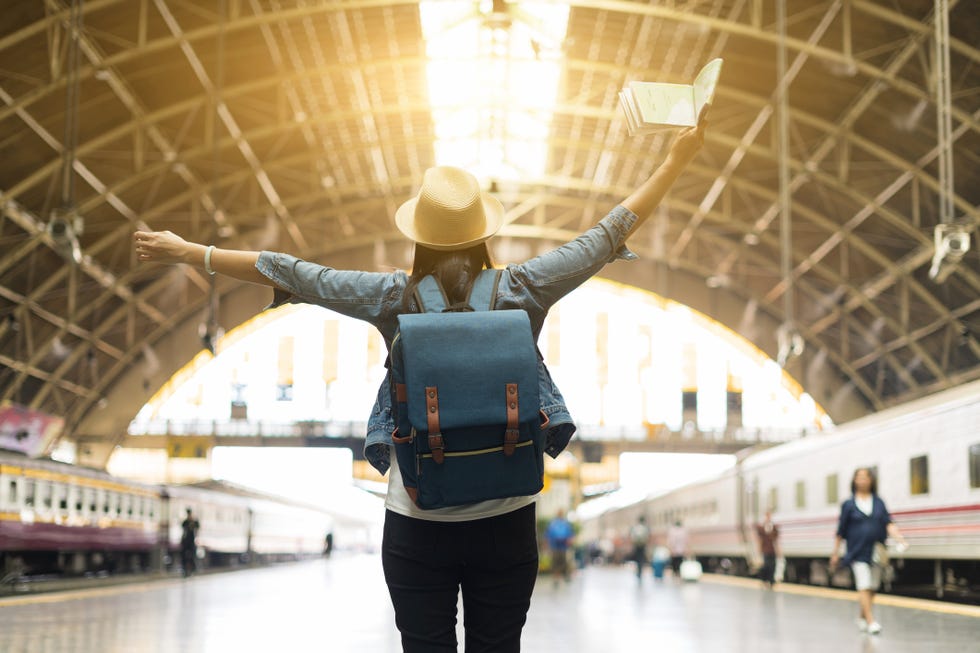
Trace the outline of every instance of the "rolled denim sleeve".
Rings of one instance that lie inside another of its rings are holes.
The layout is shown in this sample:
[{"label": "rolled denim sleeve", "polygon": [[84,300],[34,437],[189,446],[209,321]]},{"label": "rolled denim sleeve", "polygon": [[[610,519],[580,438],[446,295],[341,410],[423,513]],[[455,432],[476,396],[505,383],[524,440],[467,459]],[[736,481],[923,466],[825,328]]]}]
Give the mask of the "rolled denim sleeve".
[{"label": "rolled denim sleeve", "polygon": [[536,303],[546,309],[594,275],[608,263],[617,260],[634,260],[638,257],[625,246],[627,236],[638,218],[632,211],[620,205],[616,207],[596,225],[571,242],[519,265],[510,266],[511,275],[523,284]]},{"label": "rolled denim sleeve", "polygon": [[286,302],[315,304],[336,312],[377,325],[382,321],[386,312],[385,307],[393,304],[400,295],[403,284],[399,284],[397,274],[340,270],[305,261],[284,253],[261,252],[256,263],[256,269],[276,284],[272,308]]}]

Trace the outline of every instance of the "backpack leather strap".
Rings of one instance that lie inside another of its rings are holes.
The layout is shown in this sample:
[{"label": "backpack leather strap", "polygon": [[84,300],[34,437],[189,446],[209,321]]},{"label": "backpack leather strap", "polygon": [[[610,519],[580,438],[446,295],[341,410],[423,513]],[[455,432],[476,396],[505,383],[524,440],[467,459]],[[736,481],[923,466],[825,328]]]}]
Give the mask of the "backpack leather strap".
[{"label": "backpack leather strap", "polygon": [[438,464],[442,464],[444,459],[444,443],[439,423],[438,394],[438,389],[434,386],[425,388],[426,410],[428,430],[428,443],[432,453],[433,460]]},{"label": "backpack leather strap", "polygon": [[504,455],[509,456],[513,454],[519,437],[519,410],[518,385],[515,383],[510,383],[506,385],[506,394],[505,392],[507,422],[504,437],[503,451]]}]

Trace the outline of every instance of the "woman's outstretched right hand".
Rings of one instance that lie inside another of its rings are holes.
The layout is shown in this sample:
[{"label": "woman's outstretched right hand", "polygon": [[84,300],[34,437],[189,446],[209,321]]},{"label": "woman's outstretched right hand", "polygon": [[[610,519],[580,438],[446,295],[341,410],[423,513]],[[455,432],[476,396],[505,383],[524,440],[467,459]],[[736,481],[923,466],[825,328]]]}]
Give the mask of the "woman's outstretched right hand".
[{"label": "woman's outstretched right hand", "polygon": [[143,261],[169,264],[186,263],[186,258],[193,245],[170,231],[136,231],[134,235],[134,244],[138,260]]}]

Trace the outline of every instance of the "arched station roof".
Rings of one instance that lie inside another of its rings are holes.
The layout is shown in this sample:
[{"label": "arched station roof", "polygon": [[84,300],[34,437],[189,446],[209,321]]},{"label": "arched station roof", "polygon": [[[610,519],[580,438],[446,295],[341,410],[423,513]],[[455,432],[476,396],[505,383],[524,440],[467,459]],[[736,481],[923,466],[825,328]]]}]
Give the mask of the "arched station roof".
[{"label": "arched station roof", "polygon": [[[728,325],[777,357],[777,328],[790,318],[807,346],[787,367],[838,422],[980,377],[980,275],[976,226],[980,220],[980,4],[949,0],[949,103],[937,102],[934,0],[786,0],[785,39],[781,39],[773,0],[696,0],[654,3],[603,0],[570,3],[566,39],[554,47],[562,67],[543,174],[494,184],[507,210],[507,224],[498,240],[499,256],[540,250],[572,237],[604,214],[652,171],[666,153],[669,135],[627,136],[616,93],[630,79],[689,82],[703,62],[720,55],[726,62],[703,152],[676,185],[658,215],[630,243],[643,262],[608,267],[609,276],[690,305]],[[332,265],[370,269],[408,265],[409,250],[393,226],[394,208],[416,192],[423,171],[434,162],[435,129],[426,85],[426,54],[418,3],[375,0],[214,0],[87,0],[81,8],[77,66],[69,59],[73,13],[65,0],[21,0],[0,15],[0,398],[66,418],[66,437],[114,443],[151,392],[201,346],[196,332],[211,296],[208,276],[191,270],[170,271],[135,263],[129,240],[135,228],[170,229],[190,239],[228,247],[278,249]],[[950,187],[954,218],[973,236],[972,249],[941,284],[929,277],[934,232]],[[228,329],[261,309],[270,293],[225,279],[215,280],[221,325]],[[76,265],[46,228],[67,195],[84,222]],[[505,24],[519,7],[501,1],[460,3]],[[789,250],[781,246],[780,175],[791,199]],[[787,141],[779,140],[779,89],[788,88]],[[949,145],[944,148],[936,115],[950,115]],[[66,95],[77,78],[77,112],[67,111]],[[952,161],[952,176],[940,171],[941,160]],[[787,316],[786,289],[792,289],[792,315]]]}]

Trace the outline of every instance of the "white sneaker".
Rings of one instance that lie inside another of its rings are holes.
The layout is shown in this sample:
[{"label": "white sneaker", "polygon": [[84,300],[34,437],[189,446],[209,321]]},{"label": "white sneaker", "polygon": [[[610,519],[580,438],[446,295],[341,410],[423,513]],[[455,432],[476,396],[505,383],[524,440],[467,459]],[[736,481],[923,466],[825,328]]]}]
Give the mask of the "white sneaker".
[{"label": "white sneaker", "polygon": [[880,633],[882,629],[881,625],[877,622],[873,622],[867,625],[867,632],[870,634],[876,634]]},{"label": "white sneaker", "polygon": [[856,619],[856,624],[860,632],[868,632],[868,623],[862,618]]}]

